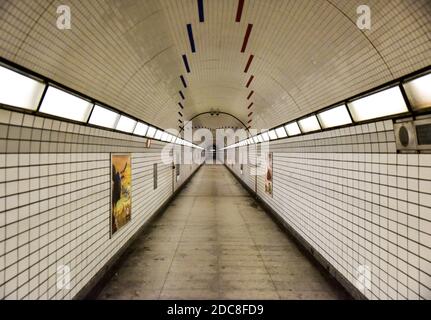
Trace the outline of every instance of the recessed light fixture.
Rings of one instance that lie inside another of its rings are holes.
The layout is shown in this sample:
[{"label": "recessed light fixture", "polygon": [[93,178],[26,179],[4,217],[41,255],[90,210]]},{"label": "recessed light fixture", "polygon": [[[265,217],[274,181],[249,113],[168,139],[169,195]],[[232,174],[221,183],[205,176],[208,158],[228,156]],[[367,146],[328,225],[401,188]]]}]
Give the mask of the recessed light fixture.
[{"label": "recessed light fixture", "polygon": [[33,79],[11,70],[4,67],[0,66],[0,103],[11,106],[31,110],[36,110],[42,97],[46,85],[42,82]]},{"label": "recessed light fixture", "polygon": [[52,86],[49,86],[45,95],[43,99],[42,104],[40,108],[40,112],[64,118],[76,121],[82,122],[86,122],[89,116],[92,109],[93,105],[90,101],[85,100],[73,94],[64,91]]},{"label": "recessed light fixture", "polygon": [[134,120],[126,116],[124,116],[122,115],[119,120],[116,128],[117,130],[129,133],[132,133],[136,127],[137,121]]},{"label": "recessed light fixture", "polygon": [[313,115],[306,118],[299,120],[298,122],[302,132],[305,133],[316,131],[320,130],[321,128],[316,116],[314,115]]},{"label": "recessed light fixture", "polygon": [[301,131],[297,123],[295,122],[293,122],[288,124],[284,127],[286,131],[289,136],[293,136],[301,134]]},{"label": "recessed light fixture", "polygon": [[431,73],[420,77],[409,81],[403,84],[405,90],[408,98],[413,109],[416,110],[425,109],[431,107]]},{"label": "recessed light fixture", "polygon": [[322,112],[318,113],[319,122],[321,123],[323,128],[330,128],[344,125],[353,123],[348,112],[346,105],[342,105],[338,106]]},{"label": "recessed light fixture", "polygon": [[95,105],[90,117],[89,122],[91,124],[96,125],[107,128],[114,129],[120,117],[120,115],[119,114],[115,112],[97,105]]},{"label": "recessed light fixture", "polygon": [[354,120],[357,122],[398,114],[407,112],[408,110],[407,106],[400,90],[399,85],[367,96],[350,102],[348,102],[348,106]]}]

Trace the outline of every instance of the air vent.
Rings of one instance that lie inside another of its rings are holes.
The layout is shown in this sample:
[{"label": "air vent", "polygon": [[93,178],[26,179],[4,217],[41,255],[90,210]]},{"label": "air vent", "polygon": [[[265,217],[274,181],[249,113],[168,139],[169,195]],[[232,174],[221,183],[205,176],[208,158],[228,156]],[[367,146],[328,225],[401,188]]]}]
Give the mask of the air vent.
[{"label": "air vent", "polygon": [[419,120],[399,122],[394,124],[394,128],[396,140],[397,149],[402,152],[403,151],[424,151],[431,152],[431,117],[427,117],[429,118]]}]

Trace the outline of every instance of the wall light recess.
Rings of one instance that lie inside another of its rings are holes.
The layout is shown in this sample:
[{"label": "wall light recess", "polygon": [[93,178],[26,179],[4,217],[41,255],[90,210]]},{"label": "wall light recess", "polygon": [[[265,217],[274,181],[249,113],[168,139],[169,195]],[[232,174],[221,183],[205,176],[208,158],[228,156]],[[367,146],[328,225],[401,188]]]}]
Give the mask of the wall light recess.
[{"label": "wall light recess", "polygon": [[96,105],[95,105],[90,117],[89,122],[91,124],[107,128],[114,129],[120,117],[120,114],[100,106]]},{"label": "wall light recess", "polygon": [[278,138],[283,138],[287,137],[287,134],[283,126],[276,128],[275,130]]},{"label": "wall light recess", "polygon": [[411,105],[414,110],[426,109],[431,107],[431,73],[407,82],[403,84],[406,93]]},{"label": "wall light recess", "polygon": [[42,82],[23,75],[7,68],[0,66],[0,103],[6,105],[31,110],[36,110],[42,97],[46,85]]},{"label": "wall light recess", "polygon": [[301,131],[297,123],[298,122],[293,122],[288,124],[284,127],[286,131],[289,136],[293,136],[301,134]]},{"label": "wall light recess", "polygon": [[318,115],[319,120],[322,125],[323,129],[330,128],[340,126],[353,123],[348,112],[346,105],[342,105],[338,106],[325,111],[320,112]]},{"label": "wall light recess", "polygon": [[399,86],[396,86],[358,99],[348,103],[348,106],[353,118],[356,122],[364,121],[407,112],[408,109],[401,92]]},{"label": "wall light recess", "polygon": [[90,114],[93,107],[93,103],[77,96],[52,86],[49,86],[43,100],[39,111],[43,113],[81,122],[86,122]]},{"label": "wall light recess", "polygon": [[301,131],[304,133],[312,132],[320,130],[321,128],[317,118],[315,115],[313,115],[306,118],[302,119],[298,121]]}]

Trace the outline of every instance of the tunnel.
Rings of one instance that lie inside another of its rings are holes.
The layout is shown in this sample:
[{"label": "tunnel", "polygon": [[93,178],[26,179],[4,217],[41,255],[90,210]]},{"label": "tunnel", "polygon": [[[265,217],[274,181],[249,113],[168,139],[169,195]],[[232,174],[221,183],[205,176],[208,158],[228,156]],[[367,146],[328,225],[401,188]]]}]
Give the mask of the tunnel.
[{"label": "tunnel", "polygon": [[0,300],[431,300],[431,4],[429,0],[90,0],[0,0]]}]

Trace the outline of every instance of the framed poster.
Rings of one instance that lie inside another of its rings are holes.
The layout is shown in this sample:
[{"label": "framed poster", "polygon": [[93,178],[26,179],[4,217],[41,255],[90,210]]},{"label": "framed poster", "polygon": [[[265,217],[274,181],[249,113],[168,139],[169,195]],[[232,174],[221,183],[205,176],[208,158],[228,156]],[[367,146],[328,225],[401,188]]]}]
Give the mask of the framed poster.
[{"label": "framed poster", "polygon": [[111,154],[111,203],[111,235],[115,234],[119,230],[131,220],[131,202],[132,198],[131,193],[132,172],[131,163],[131,154]]},{"label": "framed poster", "polygon": [[265,192],[270,195],[272,196],[273,194],[273,153],[271,152],[267,154],[267,155],[265,179]]}]

